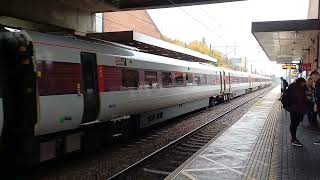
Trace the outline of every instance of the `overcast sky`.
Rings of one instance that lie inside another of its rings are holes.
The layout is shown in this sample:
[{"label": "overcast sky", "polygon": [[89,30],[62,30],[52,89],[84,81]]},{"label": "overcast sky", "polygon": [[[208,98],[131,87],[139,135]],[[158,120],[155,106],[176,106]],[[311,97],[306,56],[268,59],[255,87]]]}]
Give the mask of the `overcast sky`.
[{"label": "overcast sky", "polygon": [[[266,56],[251,33],[251,22],[258,21],[288,20],[299,19],[306,19],[307,17],[309,0],[250,0],[244,1],[226,3],[205,5],[163,9],[147,10],[158,27],[162,34],[188,42],[195,40],[200,40],[205,36],[207,43],[224,53],[228,53],[228,57],[239,56],[247,57],[249,61],[254,67],[260,71],[266,71],[269,73],[277,72],[277,75],[280,75],[281,70],[280,66],[269,62]],[[235,44],[238,47],[234,48]]]}]

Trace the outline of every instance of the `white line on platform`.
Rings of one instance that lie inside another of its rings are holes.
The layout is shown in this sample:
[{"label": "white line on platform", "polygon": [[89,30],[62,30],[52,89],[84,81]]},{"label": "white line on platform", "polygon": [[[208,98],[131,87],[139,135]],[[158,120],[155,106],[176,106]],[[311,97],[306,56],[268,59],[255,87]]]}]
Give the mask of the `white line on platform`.
[{"label": "white line on platform", "polygon": [[157,174],[167,175],[171,174],[171,172],[161,171],[160,170],[156,170],[144,168],[144,171],[147,172]]},{"label": "white line on platform", "polygon": [[192,180],[199,180],[197,178],[193,176],[186,172],[182,171],[181,173],[185,176]]}]

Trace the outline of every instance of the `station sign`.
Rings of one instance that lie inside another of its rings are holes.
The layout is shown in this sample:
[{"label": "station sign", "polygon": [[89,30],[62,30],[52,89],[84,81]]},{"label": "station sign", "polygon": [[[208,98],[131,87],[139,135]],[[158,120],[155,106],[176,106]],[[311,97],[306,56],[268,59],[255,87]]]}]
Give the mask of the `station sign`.
[{"label": "station sign", "polygon": [[290,69],[288,70],[292,69],[296,69],[296,65],[294,64],[285,64],[287,65],[282,65],[282,69]]},{"label": "station sign", "polygon": [[311,63],[306,63],[302,65],[303,71],[311,71]]}]

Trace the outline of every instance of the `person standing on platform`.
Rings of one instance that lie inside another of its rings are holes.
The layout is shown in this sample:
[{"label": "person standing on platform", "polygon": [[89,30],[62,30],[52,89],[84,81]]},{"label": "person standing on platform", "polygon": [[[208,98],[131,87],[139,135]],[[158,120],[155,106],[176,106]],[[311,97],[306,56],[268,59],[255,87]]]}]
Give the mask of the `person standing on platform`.
[{"label": "person standing on platform", "polygon": [[315,89],[314,82],[312,78],[310,76],[307,80],[306,86],[306,90],[307,106],[307,112],[308,120],[310,124],[310,125],[316,127],[317,125],[317,120],[316,122],[317,115],[315,111],[314,113],[315,96],[314,98]]},{"label": "person standing on platform", "polygon": [[296,81],[288,86],[288,89],[283,93],[282,97],[282,101],[286,110],[290,112],[290,120],[291,118],[290,129],[291,136],[292,138],[291,143],[293,146],[302,147],[303,145],[297,138],[296,136],[297,128],[302,120],[307,110],[306,87],[306,81],[305,79],[300,77],[300,78],[296,79]]},{"label": "person standing on platform", "polygon": [[[314,108],[315,116],[317,117],[318,112],[319,114],[320,100],[320,73],[316,70],[315,70],[311,72],[310,76],[315,83],[315,99]],[[313,143],[316,145],[320,145],[320,141],[317,141]],[[315,119],[316,121],[317,123],[317,119]]]}]

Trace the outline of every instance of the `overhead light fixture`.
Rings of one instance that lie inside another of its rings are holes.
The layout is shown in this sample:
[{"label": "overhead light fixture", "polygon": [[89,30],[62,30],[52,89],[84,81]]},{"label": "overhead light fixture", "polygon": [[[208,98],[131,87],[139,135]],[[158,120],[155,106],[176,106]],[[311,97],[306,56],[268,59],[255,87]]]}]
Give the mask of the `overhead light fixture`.
[{"label": "overhead light fixture", "polygon": [[297,64],[301,62],[299,61],[292,61],[293,64]]}]

